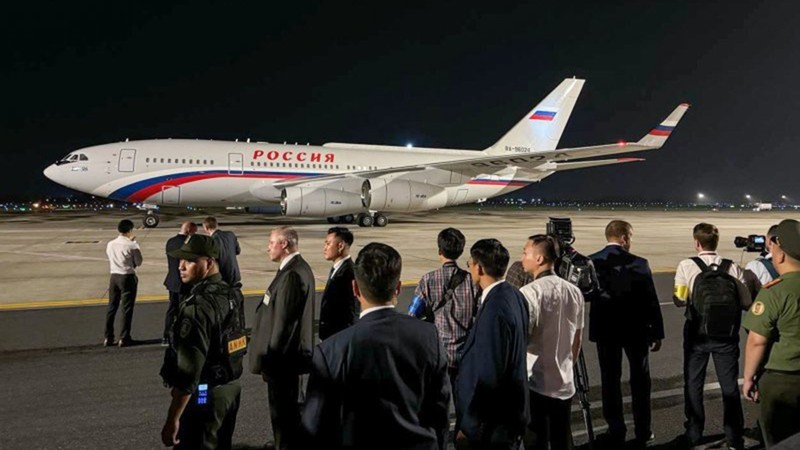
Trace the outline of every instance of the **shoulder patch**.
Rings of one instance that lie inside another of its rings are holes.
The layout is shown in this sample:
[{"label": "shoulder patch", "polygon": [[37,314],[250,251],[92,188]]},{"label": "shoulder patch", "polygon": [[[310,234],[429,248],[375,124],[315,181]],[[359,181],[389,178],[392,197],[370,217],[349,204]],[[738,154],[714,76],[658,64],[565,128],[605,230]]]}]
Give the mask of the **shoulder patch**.
[{"label": "shoulder patch", "polygon": [[751,311],[753,315],[758,316],[762,315],[765,311],[765,307],[764,303],[760,301],[756,301],[751,307]]},{"label": "shoulder patch", "polygon": [[762,286],[762,288],[766,289],[771,287],[779,283],[784,280],[781,278],[777,278]]}]

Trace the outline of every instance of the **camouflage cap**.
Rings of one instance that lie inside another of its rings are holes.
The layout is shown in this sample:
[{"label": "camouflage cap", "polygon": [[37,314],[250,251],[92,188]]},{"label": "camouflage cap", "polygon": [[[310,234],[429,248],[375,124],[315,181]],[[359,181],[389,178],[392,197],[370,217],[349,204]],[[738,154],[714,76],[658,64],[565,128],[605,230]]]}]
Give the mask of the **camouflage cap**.
[{"label": "camouflage cap", "polygon": [[793,219],[786,219],[779,223],[776,233],[778,244],[784,252],[796,260],[800,260],[800,222]]},{"label": "camouflage cap", "polygon": [[216,259],[220,256],[217,244],[211,236],[194,234],[187,237],[183,244],[179,249],[168,252],[169,256],[192,261],[204,256]]}]

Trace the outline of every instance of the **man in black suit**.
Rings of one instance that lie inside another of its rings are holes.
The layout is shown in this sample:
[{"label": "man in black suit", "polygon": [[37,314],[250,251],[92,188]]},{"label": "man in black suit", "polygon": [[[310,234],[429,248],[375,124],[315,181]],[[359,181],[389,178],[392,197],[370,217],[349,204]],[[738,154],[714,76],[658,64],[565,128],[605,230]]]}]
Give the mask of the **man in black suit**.
[{"label": "man in black suit", "polygon": [[319,338],[323,340],[353,324],[358,319],[359,309],[358,299],[354,296],[352,284],[354,279],[353,264],[350,254],[350,248],[354,240],[353,234],[345,227],[333,227],[328,230],[323,250],[323,255],[326,260],[334,263],[327,280],[324,292],[322,296],[319,327]]},{"label": "man in black suit", "polygon": [[[279,270],[256,309],[254,326],[249,350],[251,372],[260,375],[267,383],[268,398],[274,438],[274,447],[281,450],[298,448],[296,442],[300,420],[300,404],[303,393],[300,386],[302,374],[307,374],[310,366],[313,341],[313,329],[315,282],[311,268],[299,253],[298,236],[293,228],[285,226],[276,228],[271,232],[268,250],[270,259],[274,262],[280,262]],[[268,442],[268,448],[273,446]]]},{"label": "man in black suit", "polygon": [[370,243],[360,251],[354,267],[355,279],[353,286],[362,308],[360,321],[325,340],[315,348],[308,395],[302,422],[307,442],[304,448],[323,449],[444,449],[446,434],[449,428],[448,414],[450,391],[447,373],[447,357],[434,325],[397,312],[394,308],[400,291],[401,258],[395,249],[384,244]]},{"label": "man in black suit", "polygon": [[238,264],[237,256],[242,252],[236,235],[231,231],[220,230],[218,227],[218,222],[215,217],[211,216],[203,220],[203,227],[205,232],[214,239],[217,244],[219,251],[219,257],[218,261],[220,273],[224,281],[232,288],[241,288],[242,284],[240,270]]},{"label": "man in black suit", "polygon": [[627,221],[613,220],[606,226],[605,234],[608,244],[604,249],[590,256],[596,269],[600,285],[600,291],[589,298],[591,302],[589,330],[589,340],[596,342],[601,372],[603,415],[610,428],[603,438],[614,448],[625,441],[626,429],[623,414],[621,387],[622,356],[623,350],[629,360],[633,413],[636,443],[642,445],[652,440],[650,392],[649,351],[659,351],[664,334],[662,315],[650,268],[647,260],[630,253],[633,228]]},{"label": "man in black suit", "polygon": [[521,292],[502,279],[510,260],[508,250],[496,239],[483,239],[472,245],[468,265],[472,279],[483,291],[477,316],[471,332],[465,344],[457,381],[456,404],[460,430],[457,440],[468,439],[470,447],[474,449],[520,449],[525,431],[530,418],[526,362],[529,318],[526,301]]},{"label": "man in black suit", "polygon": [[170,328],[176,314],[177,314],[180,301],[190,293],[192,285],[183,283],[180,278],[179,265],[180,261],[177,257],[170,256],[170,252],[181,248],[188,236],[195,234],[197,230],[197,225],[190,221],[185,221],[181,226],[179,233],[171,238],[166,243],[165,250],[167,258],[168,270],[164,283],[169,293],[169,300],[168,307],[165,318],[165,325],[162,340],[162,346],[169,346],[168,337]]}]

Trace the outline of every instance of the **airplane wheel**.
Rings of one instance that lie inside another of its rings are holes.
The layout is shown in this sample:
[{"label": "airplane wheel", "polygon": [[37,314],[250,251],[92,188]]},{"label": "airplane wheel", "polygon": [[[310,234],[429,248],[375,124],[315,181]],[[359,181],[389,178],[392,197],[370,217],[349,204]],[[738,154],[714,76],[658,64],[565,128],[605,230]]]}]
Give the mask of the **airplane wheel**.
[{"label": "airplane wheel", "polygon": [[376,214],[374,217],[374,226],[379,227],[385,227],[388,223],[388,219],[385,215],[381,214]]},{"label": "airplane wheel", "polygon": [[343,223],[347,224],[351,224],[355,222],[355,218],[354,215],[350,214],[348,215],[340,216],[340,222]]},{"label": "airplane wheel", "polygon": [[374,220],[372,216],[368,214],[360,214],[358,218],[358,225],[361,227],[369,227],[373,226]]},{"label": "airplane wheel", "polygon": [[143,221],[143,225],[147,228],[155,228],[159,224],[160,220],[158,216],[154,214],[148,214],[144,217]]},{"label": "airplane wheel", "polygon": [[329,224],[335,224],[339,223],[339,221],[340,217],[329,217],[328,216],[327,221]]}]

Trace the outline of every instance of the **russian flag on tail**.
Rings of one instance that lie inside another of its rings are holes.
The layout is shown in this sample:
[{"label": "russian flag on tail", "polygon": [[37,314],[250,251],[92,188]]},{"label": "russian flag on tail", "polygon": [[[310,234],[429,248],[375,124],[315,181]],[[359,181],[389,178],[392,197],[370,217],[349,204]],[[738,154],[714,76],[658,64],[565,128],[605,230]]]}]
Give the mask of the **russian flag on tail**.
[{"label": "russian flag on tail", "polygon": [[552,121],[556,115],[557,111],[535,110],[533,114],[528,118],[531,120],[535,120]]}]

